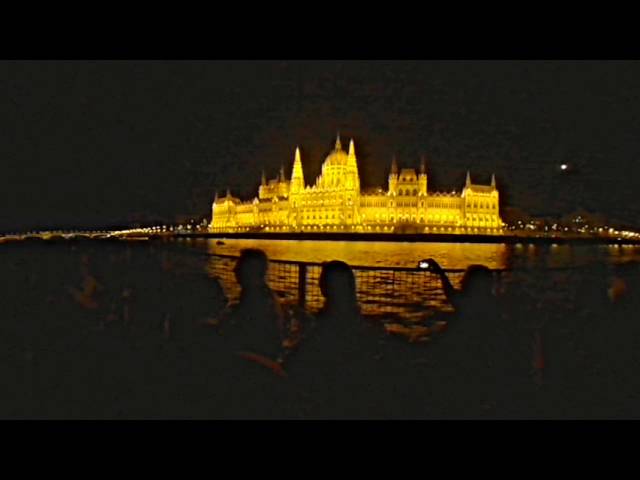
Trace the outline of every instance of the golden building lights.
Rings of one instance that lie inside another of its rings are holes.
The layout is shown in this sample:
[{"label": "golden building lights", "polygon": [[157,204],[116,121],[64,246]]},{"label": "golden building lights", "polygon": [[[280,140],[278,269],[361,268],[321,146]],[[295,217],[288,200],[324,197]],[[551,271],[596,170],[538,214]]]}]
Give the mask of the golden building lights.
[{"label": "golden building lights", "polygon": [[348,150],[344,152],[339,135],[333,149],[323,163],[320,174],[311,186],[305,183],[302,161],[299,148],[295,150],[291,179],[287,181],[282,168],[278,177],[268,181],[263,172],[257,198],[244,202],[230,194],[228,189],[225,198],[215,198],[212,208],[212,220],[208,228],[213,232],[269,231],[282,232],[399,232],[502,233],[503,223],[499,214],[499,195],[494,175],[489,186],[472,183],[469,171],[461,193],[428,192],[428,177],[425,162],[421,162],[419,172],[412,168],[398,168],[395,157],[392,162],[386,192],[381,188],[361,190],[354,141],[350,140]]}]

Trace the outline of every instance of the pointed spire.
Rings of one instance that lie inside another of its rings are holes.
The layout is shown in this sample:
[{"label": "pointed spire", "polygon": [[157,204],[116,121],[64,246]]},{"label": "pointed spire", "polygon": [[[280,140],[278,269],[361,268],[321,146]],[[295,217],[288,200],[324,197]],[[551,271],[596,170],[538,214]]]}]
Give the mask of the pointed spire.
[{"label": "pointed spire", "polygon": [[304,190],[304,178],[301,161],[301,157],[299,147],[296,147],[294,163],[291,176],[291,188],[294,190]]},{"label": "pointed spire", "polygon": [[467,172],[466,179],[466,186],[470,186],[471,184],[470,173],[469,169]]},{"label": "pointed spire", "polygon": [[280,174],[280,181],[283,182],[285,181],[284,167],[285,166],[281,165]]},{"label": "pointed spire", "polygon": [[262,171],[261,184],[262,186],[266,186],[267,185],[266,174],[264,168]]},{"label": "pointed spire", "polygon": [[337,136],[337,137],[335,145],[335,150],[342,150],[341,142],[340,139],[340,135],[338,131]]},{"label": "pointed spire", "polygon": [[349,150],[347,160],[347,164],[351,167],[357,167],[356,163],[357,163],[356,159],[355,148],[353,139],[351,139],[349,145]]},{"label": "pointed spire", "polygon": [[391,174],[397,174],[398,172],[398,168],[397,164],[396,157],[394,154],[392,158],[391,170]]},{"label": "pointed spire", "polygon": [[217,189],[215,193],[214,201],[215,203],[218,199],[218,193]]},{"label": "pointed spire", "polygon": [[422,156],[421,157],[420,168],[420,172],[421,174],[425,174],[426,172],[426,163],[424,155]]},{"label": "pointed spire", "polygon": [[230,190],[228,187],[226,191],[226,196],[227,198],[231,197]]},{"label": "pointed spire", "polygon": [[495,188],[496,186],[495,173],[493,173],[491,179],[491,186]]}]

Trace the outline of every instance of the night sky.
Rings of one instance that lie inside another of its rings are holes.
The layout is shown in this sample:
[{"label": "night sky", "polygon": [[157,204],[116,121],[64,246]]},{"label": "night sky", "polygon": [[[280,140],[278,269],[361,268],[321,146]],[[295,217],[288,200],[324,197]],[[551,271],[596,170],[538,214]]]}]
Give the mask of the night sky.
[{"label": "night sky", "polygon": [[[196,62],[33,61],[0,63],[0,156],[3,168],[0,177],[0,232],[53,227],[98,227],[157,219],[172,221],[179,215],[208,215],[215,190],[224,193],[228,185],[234,194],[246,200],[256,194],[262,168],[273,178],[283,163],[289,177],[296,144],[301,146],[306,183],[312,183],[339,130],[344,141],[356,139],[362,187],[384,185],[392,155],[396,155],[400,166],[418,166],[421,155],[426,155],[430,189],[460,190],[468,168],[474,181],[488,183],[494,171],[506,206],[518,206],[534,214],[566,213],[583,207],[640,226],[640,208],[635,199],[640,148],[640,62],[492,61],[458,62],[200,61]],[[572,164],[572,175],[559,174],[559,163]]]}]

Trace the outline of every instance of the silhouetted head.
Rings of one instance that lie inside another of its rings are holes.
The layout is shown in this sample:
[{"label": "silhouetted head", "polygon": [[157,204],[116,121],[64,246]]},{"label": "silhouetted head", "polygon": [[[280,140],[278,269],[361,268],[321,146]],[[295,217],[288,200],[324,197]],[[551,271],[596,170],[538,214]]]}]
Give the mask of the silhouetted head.
[{"label": "silhouetted head", "polygon": [[461,284],[462,292],[465,297],[483,298],[491,296],[493,293],[494,282],[493,275],[490,269],[483,265],[470,265],[465,272]]},{"label": "silhouetted head", "polygon": [[268,266],[268,259],[266,255],[262,250],[256,249],[243,249],[234,269],[235,276],[242,289],[255,287],[264,285]]},{"label": "silhouetted head", "polygon": [[319,284],[322,295],[325,297],[325,307],[341,310],[350,309],[357,309],[357,302],[355,277],[352,270],[345,262],[339,261],[331,261],[323,264],[320,276]]}]

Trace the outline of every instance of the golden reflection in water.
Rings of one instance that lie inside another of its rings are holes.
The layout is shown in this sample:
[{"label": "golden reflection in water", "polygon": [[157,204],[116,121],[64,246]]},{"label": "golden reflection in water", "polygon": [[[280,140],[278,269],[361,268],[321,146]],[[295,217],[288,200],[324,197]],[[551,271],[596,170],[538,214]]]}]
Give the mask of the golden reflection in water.
[{"label": "golden reflection in water", "polygon": [[[442,291],[440,279],[436,275],[423,271],[396,271],[388,269],[360,269],[356,267],[354,271],[359,304],[363,314],[371,316],[398,316],[408,320],[418,320],[424,318],[428,310],[452,311]],[[267,275],[268,284],[285,305],[294,305],[299,303],[299,263],[270,262]],[[210,276],[218,279],[228,300],[234,303],[238,300],[240,289],[233,272],[236,259],[211,255],[209,259],[208,270]],[[304,308],[311,313],[317,312],[324,302],[318,285],[321,267],[317,265],[307,265],[306,269],[304,295]],[[459,288],[462,272],[449,273],[450,279],[455,287]]]},{"label": "golden reflection in water", "polygon": [[[499,277],[507,291],[513,283],[535,292],[537,296],[550,296],[550,289],[567,300],[573,286],[582,281],[585,267],[601,264],[640,263],[640,247],[607,246],[534,245],[525,243],[512,245],[480,244],[373,242],[290,241],[276,240],[223,240],[224,244],[218,245],[216,240],[198,239],[186,242],[209,254],[207,269],[210,276],[219,278],[227,296],[232,301],[238,298],[239,288],[231,271],[236,260],[214,256],[219,255],[237,256],[243,248],[258,248],[264,250],[271,260],[268,275],[269,284],[285,303],[294,304],[298,302],[298,266],[295,262],[319,263],[334,259],[343,260],[353,267],[357,282],[358,296],[363,312],[370,315],[396,314],[408,319],[420,318],[428,310],[449,310],[438,278],[424,271],[395,272],[387,267],[415,267],[419,260],[430,257],[434,258],[446,269],[464,270],[469,264],[482,264],[494,269],[508,269],[512,271]],[[320,268],[316,266],[307,266],[305,307],[312,312],[321,307],[322,300],[317,284]],[[462,273],[448,273],[454,287],[459,288]],[[358,269],[358,266],[378,266],[375,271]]]},{"label": "golden reflection in water", "polygon": [[381,242],[323,241],[267,240],[251,240],[231,239],[223,241],[225,245],[217,245],[215,240],[208,240],[207,249],[210,254],[218,254],[238,256],[241,250],[247,248],[257,248],[263,250],[271,260],[282,260],[315,263],[320,263],[332,260],[341,260],[352,266],[411,267],[415,267],[419,261],[430,257],[436,259],[444,269],[464,269],[473,264],[482,264],[491,269],[503,269],[508,267],[509,247],[503,244],[489,244]]},{"label": "golden reflection in water", "polygon": [[[235,259],[216,256],[221,255],[239,256],[241,250],[247,248],[261,248],[271,260],[267,276],[268,283],[284,304],[297,304],[299,288],[299,265],[294,262],[317,263],[332,260],[341,260],[353,267],[356,280],[358,297],[362,312],[366,315],[400,316],[408,320],[417,320],[424,317],[428,310],[451,310],[442,290],[440,279],[427,271],[393,271],[389,267],[416,267],[420,259],[434,257],[444,268],[462,270],[471,264],[480,263],[494,269],[502,269],[506,267],[507,251],[504,245],[488,244],[429,244],[370,242],[284,241],[257,240],[229,240],[218,246],[215,241],[208,241],[209,262],[208,271],[211,276],[219,279],[229,301],[237,301],[240,289],[233,275]],[[316,312],[322,305],[323,300],[318,285],[321,267],[316,265],[306,265],[304,307],[311,312]],[[448,275],[455,287],[459,286],[462,272],[455,272]],[[359,267],[373,267],[380,267],[373,270]]]}]

